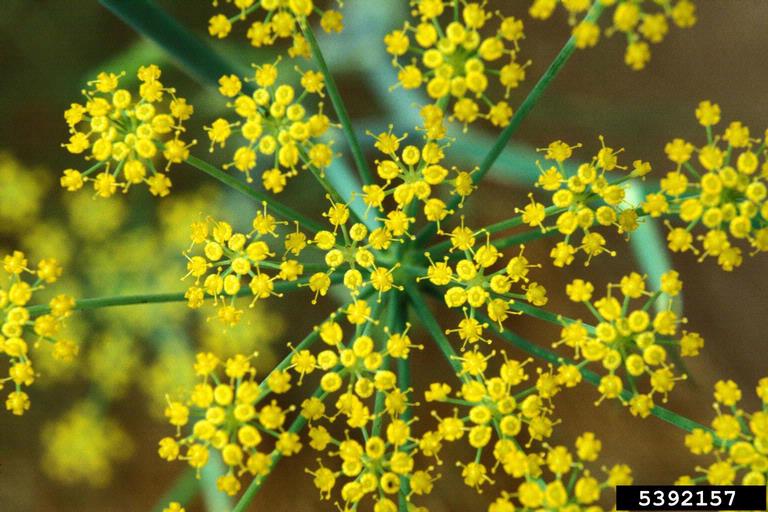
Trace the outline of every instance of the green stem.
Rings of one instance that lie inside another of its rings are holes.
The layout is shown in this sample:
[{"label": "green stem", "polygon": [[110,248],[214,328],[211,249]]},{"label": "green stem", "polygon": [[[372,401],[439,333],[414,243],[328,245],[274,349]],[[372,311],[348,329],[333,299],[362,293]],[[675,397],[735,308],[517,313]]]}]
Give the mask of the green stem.
[{"label": "green stem", "polygon": [[420,294],[418,289],[412,284],[407,284],[406,289],[410,304],[414,308],[416,315],[420,320],[431,336],[457,375],[461,373],[461,367],[456,358],[457,355],[452,345],[443,332],[437,321],[430,311]]},{"label": "green stem", "polygon": [[267,204],[271,210],[283,218],[299,222],[302,228],[314,233],[324,229],[321,225],[276,200],[273,196],[255,189],[249,186],[236,178],[212,165],[194,156],[191,156],[185,161],[190,165],[216,179],[236,191],[254,200]]},{"label": "green stem", "polygon": [[[184,296],[184,292],[176,293],[146,294],[136,295],[114,296],[81,299],[76,301],[73,310],[78,311],[96,309],[108,307],[157,303],[180,302],[186,300]],[[32,306],[27,309],[32,317],[44,314],[50,313],[51,309],[48,305],[41,304]]]},{"label": "green stem", "polygon": [[[509,141],[520,125],[537,103],[552,81],[556,77],[575,51],[575,37],[571,36],[512,117],[509,124],[501,133],[489,152],[483,160],[478,170],[472,174],[472,179],[475,184],[479,183],[498,158]],[[421,247],[436,234],[437,227],[435,223],[430,223],[421,230],[414,242]],[[595,0],[583,21],[596,21],[600,16],[603,10],[602,0]],[[449,203],[447,209],[456,209],[461,199],[457,194]]]},{"label": "green stem", "polygon": [[[407,303],[404,296],[399,293],[394,296],[390,307],[392,308],[390,329],[397,332],[403,332],[407,321]],[[401,391],[405,392],[411,387],[411,375],[410,358],[397,358],[397,363],[398,385]],[[413,416],[413,412],[412,408],[408,407],[402,416],[405,421],[410,420]]]},{"label": "green stem", "polygon": [[[155,303],[165,303],[185,301],[184,292],[175,293],[145,294],[101,297],[80,299],[76,301],[73,310],[79,311],[119,306],[137,305]],[[295,281],[275,283],[274,290],[279,293],[296,290],[300,285],[307,284],[310,278],[306,277]],[[41,304],[32,306],[27,309],[31,317],[50,313],[51,309],[48,305]],[[242,288],[237,297],[250,296],[253,292],[248,288]],[[341,281],[342,274],[331,274],[331,281],[335,284]]]},{"label": "green stem", "polygon": [[310,47],[314,58],[325,80],[325,85],[331,102],[336,112],[348,143],[354,160],[363,183],[367,185],[373,183],[373,175],[366,161],[359,142],[353,128],[345,105],[342,99],[334,79],[329,70],[326,62],[312,30],[309,24],[301,20],[300,25],[305,37]]},{"label": "green stem", "polygon": [[[518,300],[510,305],[511,309],[518,311],[530,316],[553,324],[562,327],[567,323],[574,323],[579,322],[579,320],[573,319]],[[594,327],[588,324],[584,323],[584,327],[590,332],[594,332]]]},{"label": "green stem", "polygon": [[[397,316],[400,298],[397,293],[391,293],[388,300],[387,307],[387,317],[386,324],[391,334],[395,329],[400,330],[403,328],[397,324],[399,324]],[[371,430],[371,436],[379,436],[382,424],[382,412],[384,407],[385,395],[384,391],[377,391],[374,404],[374,418]],[[385,354],[382,370],[389,370],[391,357]],[[382,345],[380,349],[383,353],[386,349],[385,344],[382,340]]]},{"label": "green stem", "polygon": [[[538,228],[534,228],[527,231],[522,232],[492,240],[491,242],[493,246],[500,250],[519,245],[535,240],[551,236],[559,232],[555,229],[550,229],[545,232]],[[437,258],[441,256],[450,249],[450,241],[435,244],[435,245],[427,249],[433,258]],[[461,255],[463,254],[455,251],[454,255]]]},{"label": "green stem", "polygon": [[492,241],[492,243],[497,249],[502,250],[511,247],[518,246],[527,242],[547,237],[559,232],[555,229],[551,229],[544,232],[539,229],[533,229],[531,230],[500,238]]},{"label": "green stem", "polygon": [[[407,318],[407,302],[402,294],[398,293],[393,296],[390,307],[391,309],[389,318],[391,331],[402,332],[404,331]],[[406,394],[411,385],[411,377],[410,358],[397,358],[398,388]],[[403,476],[400,478],[399,509],[400,512],[408,512],[408,501],[406,497],[410,494],[410,481],[408,477]],[[402,415],[402,419],[407,422],[413,418],[413,409],[406,405],[406,409]]]}]

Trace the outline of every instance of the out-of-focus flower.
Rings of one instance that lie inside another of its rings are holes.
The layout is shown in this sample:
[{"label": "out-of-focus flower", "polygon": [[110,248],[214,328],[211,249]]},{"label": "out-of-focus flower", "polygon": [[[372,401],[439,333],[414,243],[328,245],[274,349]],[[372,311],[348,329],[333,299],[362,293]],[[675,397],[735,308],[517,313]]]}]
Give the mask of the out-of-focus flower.
[{"label": "out-of-focus flower", "polygon": [[117,422],[105,416],[96,404],[85,401],[76,405],[60,418],[46,425],[43,429],[41,436],[43,446],[42,467],[46,474],[54,480],[69,485],[87,485],[95,487],[105,487],[111,482],[114,464],[126,459],[133,450],[131,441]]}]

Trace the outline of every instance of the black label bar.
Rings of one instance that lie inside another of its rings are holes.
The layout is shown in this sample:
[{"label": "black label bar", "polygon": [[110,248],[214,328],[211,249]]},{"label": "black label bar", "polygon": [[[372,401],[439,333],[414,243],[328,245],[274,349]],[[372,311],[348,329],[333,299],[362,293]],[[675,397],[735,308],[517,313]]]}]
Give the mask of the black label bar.
[{"label": "black label bar", "polygon": [[659,486],[647,485],[635,485],[627,486],[621,485],[616,487],[616,510],[650,511],[725,510],[758,511],[766,511],[766,485],[761,485],[684,486],[664,485]]}]

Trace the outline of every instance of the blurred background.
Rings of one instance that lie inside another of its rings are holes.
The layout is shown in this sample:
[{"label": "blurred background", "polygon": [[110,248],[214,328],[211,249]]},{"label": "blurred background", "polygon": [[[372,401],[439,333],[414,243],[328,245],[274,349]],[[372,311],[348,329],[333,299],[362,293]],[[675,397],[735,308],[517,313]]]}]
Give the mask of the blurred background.
[{"label": "blurred background", "polygon": [[[243,224],[253,216],[253,206],[219,187],[207,177],[183,165],[173,168],[174,191],[161,201],[149,197],[144,189],[132,191],[130,200],[93,200],[88,192],[64,195],[57,183],[62,169],[80,164],[59,146],[68,136],[62,113],[99,71],[125,69],[129,75],[141,64],[156,63],[164,68],[164,77],[196,106],[195,126],[210,122],[222,104],[214,88],[196,83],[158,47],[136,34],[95,1],[2,0],[0,16],[0,253],[21,247],[34,260],[54,255],[65,264],[65,277],[55,289],[83,297],[182,290],[188,225],[203,212]],[[223,355],[259,349],[262,369],[286,353],[285,341],[297,341],[328,308],[288,300],[273,301],[248,313],[243,324],[226,332],[206,321],[212,311],[193,313],[183,304],[118,308],[76,315],[69,328],[82,345],[79,360],[66,368],[39,361],[40,380],[32,388],[32,409],[21,418],[0,413],[0,509],[4,511],[150,511],[183,471],[183,464],[164,463],[156,454],[156,441],[170,432],[162,417],[165,395],[174,395],[191,377],[192,351],[201,347]],[[662,44],[655,46],[647,69],[636,73],[623,64],[624,44],[617,35],[594,48],[576,53],[514,137],[510,150],[486,179],[495,185],[482,187],[465,206],[473,227],[499,220],[524,200],[535,170],[533,149],[557,139],[585,144],[579,155],[588,158],[599,145],[597,136],[604,133],[610,146],[627,148],[621,160],[649,159],[657,174],[671,169],[663,154],[663,144],[677,136],[700,142],[704,136],[692,113],[701,99],[720,102],[724,123],[739,119],[760,135],[768,124],[768,68],[763,64],[768,46],[768,3],[762,0],[697,1],[698,23],[691,30],[672,29]],[[737,271],[725,274],[711,260],[701,265],[689,254],[670,259],[685,281],[685,310],[690,329],[702,332],[706,349],[687,366],[694,378],[679,385],[667,406],[702,423],[711,420],[711,385],[720,378],[734,378],[746,391],[747,405],[754,404],[753,387],[766,370],[764,325],[768,312],[768,258],[747,258]],[[321,40],[357,128],[377,130],[391,121],[403,131],[411,128],[417,97],[387,90],[396,81],[380,38],[402,22],[404,2],[350,0],[344,8],[346,28],[342,34]],[[563,421],[555,441],[571,445],[577,434],[590,429],[603,439],[605,465],[624,461],[632,466],[638,483],[667,483],[699,464],[684,448],[682,432],[654,418],[637,420],[616,404],[606,403],[594,410],[595,389],[585,385],[558,397],[556,404]],[[301,468],[315,456],[309,449],[280,465],[254,503],[253,510],[326,510],[333,504],[317,501],[317,492]],[[544,23],[527,17],[528,1],[503,2],[504,12],[522,17],[527,28],[521,55],[532,60],[527,80],[512,96],[517,105],[564,43],[570,30],[563,11]],[[582,315],[559,294],[565,281],[588,274],[599,286],[637,268],[643,244],[623,245],[617,257],[599,257],[587,271],[579,265],[557,272],[548,267],[541,281],[550,290],[551,308],[568,315]],[[479,510],[478,502],[456,477],[444,476],[426,504],[433,510]],[[157,2],[207,42],[207,19],[214,13],[209,1],[169,1]],[[495,134],[473,125],[470,135],[458,137],[455,164],[476,165]],[[241,65],[274,60],[274,55],[249,48],[240,34],[213,46]],[[283,194],[283,202],[296,205],[299,195],[307,211],[321,211],[323,197],[311,181],[296,179]],[[514,318],[516,332],[546,345],[558,337],[555,328],[527,318]],[[415,357],[417,389],[446,369],[424,364],[432,355],[426,350]],[[187,510],[227,510],[226,501],[214,494],[201,493]],[[526,249],[533,259],[547,259],[549,241]]]}]

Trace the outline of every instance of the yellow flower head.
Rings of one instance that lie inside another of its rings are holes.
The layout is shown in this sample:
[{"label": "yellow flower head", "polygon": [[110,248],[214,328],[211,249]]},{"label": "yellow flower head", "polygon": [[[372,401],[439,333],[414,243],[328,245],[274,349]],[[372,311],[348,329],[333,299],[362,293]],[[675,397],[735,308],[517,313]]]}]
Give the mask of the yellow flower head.
[{"label": "yellow flower head", "polygon": [[[296,281],[304,272],[302,265],[292,259],[286,259],[281,262],[275,260],[276,254],[281,251],[279,241],[281,237],[276,230],[287,222],[277,220],[268,212],[265,204],[264,209],[253,218],[250,232],[237,232],[227,221],[216,221],[210,218],[192,223],[191,229],[191,247],[185,254],[188,272],[185,277],[195,279],[185,294],[190,308],[197,309],[203,305],[206,297],[213,297],[214,303],[218,307],[217,318],[225,326],[234,326],[239,322],[243,313],[236,305],[236,298],[248,290],[252,296],[251,307],[259,300],[281,295],[275,288],[276,283],[283,281]],[[287,250],[285,254],[299,254],[305,245],[294,239],[292,248]],[[287,246],[291,235],[285,237]]]},{"label": "yellow flower head", "polygon": [[[667,157],[677,166],[660,181],[660,191],[647,196],[642,206],[644,211],[654,217],[667,216],[673,219],[666,223],[669,230],[667,238],[669,248],[674,252],[693,252],[702,261],[711,256],[723,270],[730,271],[742,264],[744,247],[750,249],[750,255],[768,251],[768,167],[765,144],[761,139],[752,137],[749,127],[738,121],[732,121],[719,135],[713,132],[721,119],[721,111],[718,104],[703,100],[696,110],[696,117],[707,133],[707,143],[700,147],[677,137],[665,146]],[[701,234],[695,235],[698,227]]]},{"label": "yellow flower head", "polygon": [[283,394],[291,388],[289,375],[287,379],[271,377],[261,382],[255,379],[256,372],[251,363],[254,356],[236,355],[222,362],[211,353],[198,353],[194,367],[199,379],[183,401],[168,398],[164,414],[177,433],[176,437],[165,437],[159,442],[158,453],[165,460],[184,460],[198,471],[207,465],[212,450],[218,451],[227,469],[217,480],[219,490],[230,495],[236,494],[241,488],[240,478],[247,473],[257,479],[269,473],[275,452],[288,457],[301,450],[302,444],[296,434],[288,430],[287,416],[295,407],[281,407],[275,399],[267,401],[271,394]]},{"label": "yellow flower head", "polygon": [[0,379],[0,390],[7,383],[11,388],[5,402],[6,409],[16,415],[21,415],[31,407],[29,396],[23,389],[32,385],[37,377],[32,358],[32,352],[45,348],[49,349],[56,360],[69,362],[77,355],[79,347],[74,341],[64,338],[61,333],[64,322],[75,306],[74,298],[62,294],[53,297],[47,305],[32,305],[33,295],[59,279],[63,270],[53,258],[40,260],[36,266],[32,266],[22,251],[15,251],[2,258],[2,268],[0,272],[0,353],[7,362],[7,376]]},{"label": "yellow flower head", "polygon": [[376,172],[383,183],[368,186],[364,191],[363,200],[368,207],[377,210],[383,217],[393,213],[386,210],[389,204],[384,201],[390,195],[397,210],[408,211],[412,203],[418,201],[427,221],[438,224],[455,211],[450,209],[438,193],[444,184],[451,187],[451,194],[460,197],[459,207],[463,206],[464,199],[476,189],[470,172],[453,169],[456,177],[450,177],[451,173],[444,163],[445,151],[450,144],[444,140],[445,135],[442,123],[442,113],[423,112],[425,124],[424,142],[417,144],[406,143],[407,133],[400,136],[393,134],[391,124],[387,132],[382,132],[377,135],[369,134],[375,138],[374,146],[385,158],[375,160]]},{"label": "yellow flower head", "polygon": [[[646,278],[634,272],[622,277],[619,283],[608,284],[605,296],[594,299],[592,282],[576,279],[566,286],[566,293],[572,301],[585,304],[593,317],[594,325],[588,325],[579,320],[565,320],[560,338],[553,346],[565,345],[573,350],[576,359],[582,359],[603,372],[598,388],[601,395],[597,405],[604,399],[618,399],[628,406],[633,415],[647,417],[654,405],[653,395],[662,395],[664,402],[677,381],[685,379],[685,375],[677,375],[669,354],[670,346],[684,357],[697,356],[704,342],[700,334],[678,329],[687,319],[679,317],[671,308],[674,300],[683,288],[676,271],[669,271],[661,277],[660,291],[654,292],[646,289]],[[650,310],[663,296],[668,309],[659,309],[654,313]],[[640,378],[647,378],[650,390],[640,393]],[[633,307],[633,301],[640,301],[640,307]]]},{"label": "yellow flower head", "polygon": [[[580,144],[573,146],[558,140],[538,150],[544,152],[547,163],[539,166],[540,174],[535,186],[551,193],[551,206],[533,201],[522,210],[524,222],[531,226],[538,226],[544,231],[555,230],[564,236],[564,240],[557,243],[550,253],[554,265],[560,267],[571,265],[577,253],[583,252],[587,257],[584,265],[589,265],[593,257],[606,253],[614,256],[615,252],[607,248],[607,239],[595,228],[614,227],[619,234],[629,234],[638,227],[638,216],[634,206],[626,199],[629,178],[642,176],[650,172],[650,164],[637,160],[633,162],[633,167],[628,176],[615,176],[628,168],[619,163],[619,155],[624,150],[608,147],[600,136],[601,148],[590,162],[581,164],[574,168],[567,163]],[[554,225],[547,226],[543,223],[547,217],[556,217]]]},{"label": "yellow flower head", "polygon": [[[523,21],[510,16],[494,16],[483,2],[463,2],[456,14],[443,1],[425,0],[411,0],[415,20],[407,22],[403,28],[388,33],[384,39],[387,52],[393,56],[393,64],[398,70],[398,85],[406,89],[424,89],[436,107],[451,114],[451,118],[466,126],[482,118],[486,119],[494,126],[507,126],[514,111],[508,102],[511,89],[516,89],[525,78],[528,62],[518,61],[519,43],[524,37]],[[503,97],[495,97],[491,91],[496,88],[504,89]]]},{"label": "yellow flower head", "polygon": [[[322,176],[335,158],[331,142],[324,138],[331,125],[329,118],[323,113],[323,103],[310,100],[324,96],[324,79],[320,73],[313,71],[299,72],[300,83],[298,88],[279,80],[277,63],[255,66],[255,75],[242,81],[236,75],[222,76],[219,81],[219,93],[232,100],[227,104],[237,115],[237,121],[218,118],[205,128],[209,138],[211,151],[217,146],[223,148],[231,137],[237,136],[238,141],[230,162],[224,165],[225,169],[233,167],[246,175],[247,181],[252,182],[251,173],[258,167],[262,168],[261,176],[264,188],[274,193],[283,191],[289,178],[296,176],[301,168]],[[259,166],[262,160],[269,163]]]},{"label": "yellow flower head", "polygon": [[[756,387],[756,392],[761,404],[757,409],[751,412],[746,411],[740,404],[742,393],[738,385],[732,381],[718,381],[714,388],[714,407],[716,415],[709,425],[710,429],[696,428],[685,436],[685,446],[695,455],[707,455],[713,461],[707,466],[695,468],[701,474],[699,478],[711,485],[765,485],[768,479],[768,378],[762,378]],[[691,480],[691,476],[683,476],[678,480],[682,482]]]},{"label": "yellow flower head", "polygon": [[310,54],[308,45],[302,33],[302,25],[307,23],[315,13],[319,13],[319,22],[325,32],[340,32],[343,28],[343,17],[340,11],[333,9],[321,10],[318,0],[213,0],[213,7],[229,8],[230,4],[234,8],[216,14],[209,19],[208,30],[212,37],[222,39],[229,35],[235,24],[242,23],[247,26],[246,37],[255,48],[270,46],[282,40],[291,39],[293,44],[287,53],[292,57],[300,56],[308,58]]},{"label": "yellow flower head", "polygon": [[[166,87],[160,80],[161,71],[155,64],[138,68],[137,77],[140,84],[137,92],[119,87],[124,74],[101,72],[82,93],[86,99],[85,104],[73,103],[64,115],[70,134],[69,141],[63,145],[71,154],[81,154],[94,163],[87,170],[65,169],[60,181],[61,186],[69,191],[79,190],[88,181],[92,182],[96,196],[109,198],[120,188],[127,192],[131,185],[145,183],[152,195],[163,197],[168,195],[172,184],[167,172],[171,165],[184,162],[189,156],[189,148],[194,142],[189,144],[180,139],[184,131],[183,123],[190,118],[194,110],[184,99],[175,95],[175,88]],[[160,165],[161,157],[165,162],[164,167]]]},{"label": "yellow flower head", "polygon": [[598,43],[602,31],[608,36],[619,33],[627,39],[624,62],[635,71],[644,69],[651,57],[650,45],[662,42],[669,30],[670,23],[681,28],[688,28],[694,25],[697,21],[695,4],[690,0],[666,0],[662,2],[654,0],[604,0],[600,2],[604,18],[611,17],[611,22],[604,30],[588,13],[590,8],[595,2],[588,0],[533,0],[529,9],[530,16],[536,19],[543,20],[550,18],[559,3],[568,14],[576,47],[581,49],[593,47]]}]

